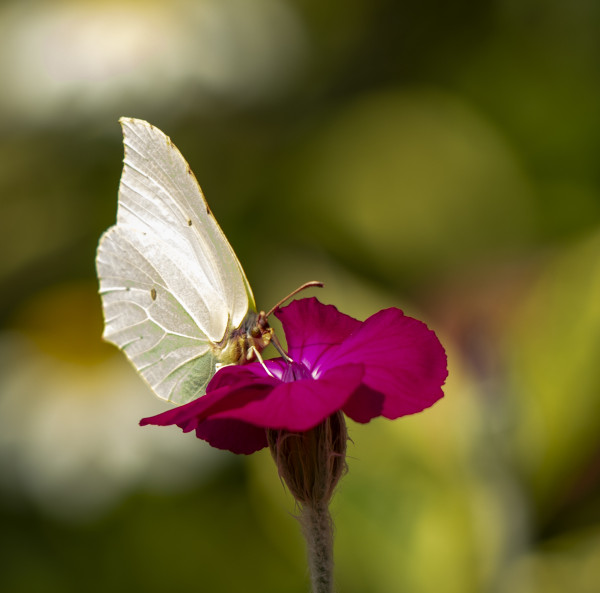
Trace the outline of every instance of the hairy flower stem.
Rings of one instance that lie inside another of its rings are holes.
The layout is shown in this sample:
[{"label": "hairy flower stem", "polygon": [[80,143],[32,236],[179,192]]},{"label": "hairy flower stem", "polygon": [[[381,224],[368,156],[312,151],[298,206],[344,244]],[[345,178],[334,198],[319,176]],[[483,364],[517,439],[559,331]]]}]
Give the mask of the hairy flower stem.
[{"label": "hairy flower stem", "polygon": [[295,433],[283,430],[267,430],[267,437],[271,451],[281,477],[287,485],[301,509],[299,519],[307,544],[308,561],[313,589],[313,593],[333,593],[333,523],[328,509],[329,503],[339,480],[346,470],[345,458],[347,438],[347,432],[343,414],[337,412],[312,429],[305,432]]},{"label": "hairy flower stem", "polygon": [[303,506],[299,518],[307,545],[307,555],[313,593],[333,593],[333,525],[327,504],[315,506]]}]

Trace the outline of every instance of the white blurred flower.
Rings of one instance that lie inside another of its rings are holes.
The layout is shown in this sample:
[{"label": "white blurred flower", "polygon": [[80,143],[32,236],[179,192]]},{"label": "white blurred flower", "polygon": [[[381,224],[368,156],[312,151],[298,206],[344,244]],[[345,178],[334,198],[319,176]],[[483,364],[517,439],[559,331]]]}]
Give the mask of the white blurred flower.
[{"label": "white blurred flower", "polygon": [[109,2],[67,0],[59,3],[28,2],[7,4],[0,10],[0,68],[3,73],[3,91],[0,102],[7,118],[20,117],[29,120],[45,120],[57,115],[100,114],[121,110],[140,110],[192,105],[202,108],[203,103],[222,97],[226,103],[237,105],[269,98],[288,85],[301,65],[305,51],[304,32],[296,15],[286,3],[276,0],[163,0]]},{"label": "white blurred flower", "polygon": [[[0,335],[0,489],[14,501],[29,499],[50,513],[67,518],[81,518],[102,512],[136,487],[170,491],[192,485],[210,473],[215,464],[225,458],[191,436],[187,439],[177,431],[157,430],[137,426],[141,417],[159,411],[162,405],[120,353],[106,346],[99,357],[99,333],[94,335],[78,307],[81,297],[95,301],[93,291],[82,295],[65,292],[63,315],[53,307],[58,299],[49,296],[45,313],[60,322],[65,311],[72,311],[72,326],[61,333],[59,322],[53,325],[53,334],[44,331],[42,338],[24,333],[6,332]],[[81,330],[82,342],[78,344],[70,336]],[[69,339],[71,352],[65,350],[65,337]],[[85,340],[89,340],[89,348],[82,351]],[[78,356],[71,355],[79,348]]]}]

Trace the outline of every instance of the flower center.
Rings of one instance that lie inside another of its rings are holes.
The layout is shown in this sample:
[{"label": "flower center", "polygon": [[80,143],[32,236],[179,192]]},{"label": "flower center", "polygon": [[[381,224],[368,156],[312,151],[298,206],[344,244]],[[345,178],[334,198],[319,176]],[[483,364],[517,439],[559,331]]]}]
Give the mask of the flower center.
[{"label": "flower center", "polygon": [[299,380],[311,378],[309,370],[302,364],[291,361],[287,365],[281,379],[284,382],[291,382]]}]

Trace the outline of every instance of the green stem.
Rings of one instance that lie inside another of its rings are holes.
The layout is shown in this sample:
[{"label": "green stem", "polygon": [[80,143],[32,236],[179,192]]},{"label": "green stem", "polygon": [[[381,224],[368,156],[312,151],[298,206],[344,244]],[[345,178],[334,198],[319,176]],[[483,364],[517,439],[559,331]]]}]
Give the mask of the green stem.
[{"label": "green stem", "polygon": [[307,544],[307,555],[313,593],[333,593],[333,523],[326,503],[315,507],[308,505],[303,506],[299,518]]}]

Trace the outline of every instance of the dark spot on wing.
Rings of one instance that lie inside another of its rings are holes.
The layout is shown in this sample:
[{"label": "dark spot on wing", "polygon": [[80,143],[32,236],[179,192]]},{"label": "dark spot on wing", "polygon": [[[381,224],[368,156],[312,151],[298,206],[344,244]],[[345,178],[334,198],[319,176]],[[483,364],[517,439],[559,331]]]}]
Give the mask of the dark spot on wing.
[{"label": "dark spot on wing", "polygon": [[193,176],[193,173],[189,165],[189,164],[186,163],[186,170],[189,175]]},{"label": "dark spot on wing", "polygon": [[157,296],[157,293],[155,288],[152,288],[150,292],[151,297],[153,301],[155,301]]}]

